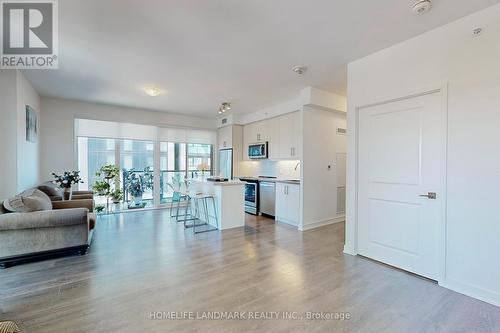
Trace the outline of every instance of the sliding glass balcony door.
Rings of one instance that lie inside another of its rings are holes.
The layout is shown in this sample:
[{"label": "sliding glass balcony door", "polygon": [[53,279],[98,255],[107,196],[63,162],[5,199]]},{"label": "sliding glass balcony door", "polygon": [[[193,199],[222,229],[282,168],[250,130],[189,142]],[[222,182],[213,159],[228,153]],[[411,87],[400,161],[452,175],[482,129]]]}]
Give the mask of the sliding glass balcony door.
[{"label": "sliding glass balcony door", "polygon": [[[180,181],[212,175],[213,163],[213,146],[209,144],[200,144],[177,142],[164,142],[122,139],[107,139],[83,137],[77,137],[78,156],[77,164],[85,183],[80,185],[80,189],[91,189],[97,180],[101,179],[95,174],[102,166],[111,164],[117,166],[120,171],[119,181],[116,189],[122,190],[124,195],[121,203],[115,205],[116,210],[159,206],[170,203],[172,196],[172,186],[175,180]],[[96,203],[102,204],[107,201],[102,197],[96,197]]]},{"label": "sliding glass balcony door", "polygon": [[163,204],[170,202],[173,194],[172,188],[174,185],[174,181],[177,180],[178,182],[183,181],[186,175],[186,143],[164,142],[160,142],[160,203]]},{"label": "sliding glass balcony door", "polygon": [[204,144],[187,144],[187,152],[188,178],[198,178],[207,176],[212,174],[212,162],[213,156],[212,145]]},{"label": "sliding glass balcony door", "polygon": [[124,200],[130,208],[154,207],[154,141],[126,140],[120,140],[120,165],[121,171],[120,182],[124,196]]}]

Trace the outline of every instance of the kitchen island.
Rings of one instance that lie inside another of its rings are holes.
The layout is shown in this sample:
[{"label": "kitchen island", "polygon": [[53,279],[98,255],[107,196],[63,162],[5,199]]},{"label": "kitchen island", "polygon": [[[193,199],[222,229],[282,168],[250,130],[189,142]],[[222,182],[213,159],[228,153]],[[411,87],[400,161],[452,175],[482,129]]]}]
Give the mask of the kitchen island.
[{"label": "kitchen island", "polygon": [[[245,182],[240,181],[214,182],[198,179],[192,179],[190,187],[190,193],[194,195],[198,193],[209,194],[213,195],[215,199],[215,204],[219,226],[219,230],[223,230],[233,228],[245,226],[245,214],[244,191]],[[214,216],[213,207],[212,203],[209,200],[208,205],[208,212],[210,216]],[[200,217],[203,222],[205,216],[202,205],[200,205]],[[209,223],[215,226],[215,221],[211,217]]]}]

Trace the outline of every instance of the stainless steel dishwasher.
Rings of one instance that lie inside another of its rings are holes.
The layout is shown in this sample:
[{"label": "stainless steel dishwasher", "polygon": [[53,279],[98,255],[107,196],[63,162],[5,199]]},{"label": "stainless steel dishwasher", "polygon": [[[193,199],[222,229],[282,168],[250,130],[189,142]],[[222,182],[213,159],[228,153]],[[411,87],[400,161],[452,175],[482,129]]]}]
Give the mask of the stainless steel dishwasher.
[{"label": "stainless steel dishwasher", "polygon": [[261,213],[267,215],[274,217],[275,215],[275,183],[273,182],[260,181],[259,184],[260,195],[259,204]]}]

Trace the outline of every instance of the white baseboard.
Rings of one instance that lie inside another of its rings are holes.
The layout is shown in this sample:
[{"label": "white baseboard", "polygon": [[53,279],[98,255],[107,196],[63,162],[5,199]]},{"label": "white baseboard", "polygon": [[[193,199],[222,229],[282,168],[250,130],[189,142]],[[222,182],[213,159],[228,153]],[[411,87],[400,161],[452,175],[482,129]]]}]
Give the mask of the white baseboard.
[{"label": "white baseboard", "polygon": [[305,231],[321,227],[332,224],[343,222],[345,221],[345,216],[339,216],[337,217],[332,219],[328,219],[310,223],[303,225],[299,225],[298,230],[301,231]]},{"label": "white baseboard", "polygon": [[439,282],[439,285],[443,287],[459,293],[485,302],[496,306],[500,307],[500,294],[496,293],[492,291],[480,288],[472,285],[466,284],[451,279],[447,279],[444,281]]}]

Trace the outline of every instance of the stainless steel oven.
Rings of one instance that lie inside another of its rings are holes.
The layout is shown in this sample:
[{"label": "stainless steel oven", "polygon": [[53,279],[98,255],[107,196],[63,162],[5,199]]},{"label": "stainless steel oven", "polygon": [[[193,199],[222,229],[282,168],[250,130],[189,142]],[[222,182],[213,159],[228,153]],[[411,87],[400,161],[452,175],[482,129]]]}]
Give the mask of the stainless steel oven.
[{"label": "stainless steel oven", "polygon": [[245,191],[244,195],[245,201],[245,212],[256,215],[258,215],[259,211],[259,191],[258,180],[245,178],[240,178],[240,180],[246,182],[245,187]]}]

